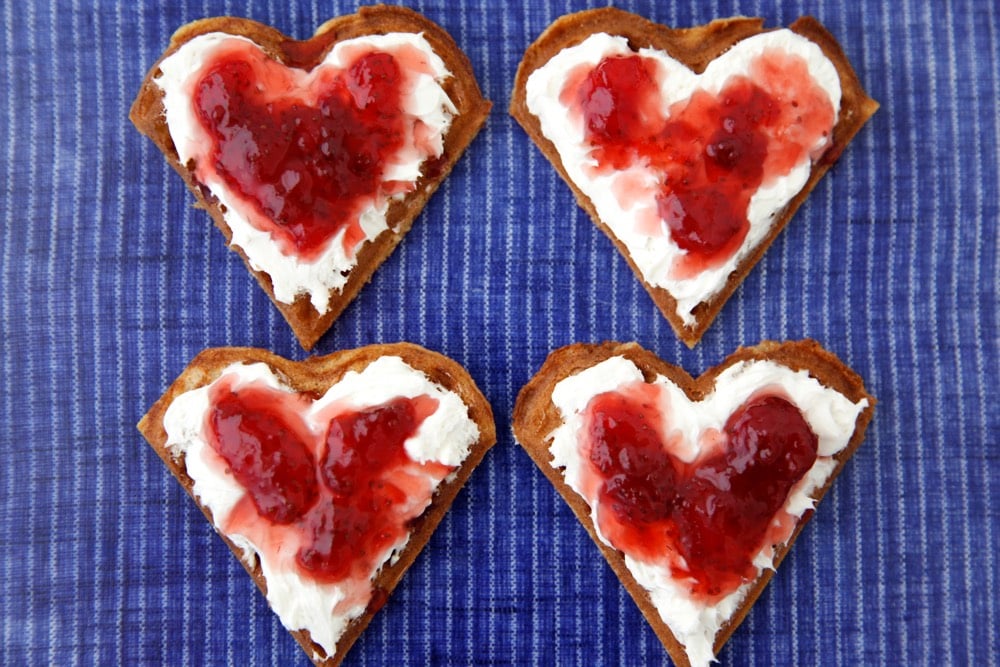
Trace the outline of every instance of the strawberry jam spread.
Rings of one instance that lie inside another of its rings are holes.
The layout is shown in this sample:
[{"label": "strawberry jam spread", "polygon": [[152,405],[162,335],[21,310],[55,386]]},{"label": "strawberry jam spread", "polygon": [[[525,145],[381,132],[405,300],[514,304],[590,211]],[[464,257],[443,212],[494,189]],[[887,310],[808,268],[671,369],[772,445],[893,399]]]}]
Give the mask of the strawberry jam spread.
[{"label": "strawberry jam spread", "polygon": [[454,470],[451,466],[433,462],[418,464],[408,457],[404,444],[437,407],[437,400],[430,397],[400,398],[359,410],[324,412],[327,427],[321,433],[310,429],[303,416],[313,401],[311,396],[278,390],[257,382],[235,388],[225,377],[211,387],[205,430],[210,449],[221,458],[221,464],[246,492],[221,525],[227,534],[245,535],[263,551],[279,554],[293,548],[294,565],[303,577],[326,583],[369,580],[391,549],[405,540],[415,519],[421,515],[431,497],[431,486]]},{"label": "strawberry jam spread", "polygon": [[[716,94],[699,88],[687,100],[665,105],[656,60],[638,55],[605,57],[597,66],[574,72],[560,96],[583,121],[585,141],[589,143],[598,174],[607,174],[639,163],[654,171],[660,184],[656,198],[657,219],[644,234],[667,234],[686,254],[676,269],[677,276],[689,276],[727,261],[742,244],[749,230],[748,209],[753,195],[813,156],[812,152],[831,132],[836,114],[827,94],[812,78],[804,58],[770,48],[751,60],[747,75],[731,75]],[[662,85],[671,86],[668,76]]]},{"label": "strawberry jam spread", "polygon": [[252,225],[271,233],[284,252],[309,261],[319,255],[333,236],[343,229],[345,251],[350,255],[365,235],[358,220],[363,211],[388,196],[413,189],[414,182],[385,181],[387,170],[412,132],[414,121],[403,112],[402,95],[410,84],[398,56],[372,50],[357,54],[344,69],[328,67],[303,85],[306,74],[269,58],[250,44],[222,49],[205,65],[192,90],[193,113],[209,138],[204,168],[208,168],[253,211]]},{"label": "strawberry jam spread", "polygon": [[209,418],[210,445],[225,461],[229,471],[245,491],[261,517],[275,524],[290,524],[300,519],[318,501],[319,489],[314,458],[308,443],[308,433],[297,412],[290,409],[289,402],[302,403],[293,395],[283,402],[275,401],[275,391],[266,388],[249,387],[238,392],[218,391]]},{"label": "strawberry jam spread", "polygon": [[690,582],[691,597],[713,603],[757,576],[753,560],[763,547],[783,540],[777,533],[786,529],[779,515],[793,486],[806,474],[817,458],[818,440],[797,407],[784,398],[771,394],[756,394],[731,414],[712,446],[705,447],[699,456],[688,463],[674,455],[659,412],[656,387],[642,383],[620,391],[601,394],[592,398],[586,410],[584,444],[584,483],[598,500],[597,518],[602,533],[616,549],[645,562],[665,562],[676,580]]}]

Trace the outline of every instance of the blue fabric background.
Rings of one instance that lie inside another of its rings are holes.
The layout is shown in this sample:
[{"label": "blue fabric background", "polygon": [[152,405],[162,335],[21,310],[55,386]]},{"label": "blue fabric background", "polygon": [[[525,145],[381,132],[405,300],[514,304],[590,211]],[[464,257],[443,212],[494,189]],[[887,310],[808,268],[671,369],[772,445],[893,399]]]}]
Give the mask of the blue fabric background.
[{"label": "blue fabric background", "polygon": [[[860,373],[880,401],[868,438],[836,484],[768,590],[720,656],[723,664],[996,664],[998,659],[998,366],[997,273],[1000,130],[1000,8],[993,2],[723,0],[621,3],[655,20],[682,27],[733,14],[761,15],[773,26],[812,12],[838,37],[871,95],[883,105],[730,302],[694,352],[681,345],[622,260],[573,201],[569,191],[505,111],[522,51],[555,17],[586,5],[535,0],[501,9],[486,0],[414,2],[414,7],[444,26],[466,50],[494,110],[486,126],[402,244],[316,350],[321,353],[370,343],[409,340],[446,353],[466,365],[495,407],[500,438],[398,590],[349,655],[348,665],[667,663],[666,654],[570,512],[510,436],[509,417],[516,394],[552,348],[575,341],[635,340],[696,375],[740,345],[771,339],[816,338]],[[0,393],[0,664],[305,664],[306,660],[234,559],[134,428],[136,421],[197,352],[210,345],[254,345],[297,359],[305,356],[280,317],[151,143],[130,127],[126,113],[141,80],[177,26],[197,18],[228,13],[256,18],[302,38],[330,16],[355,10],[354,2],[281,1],[140,3],[87,0],[0,2],[0,167],[2,374]]]}]

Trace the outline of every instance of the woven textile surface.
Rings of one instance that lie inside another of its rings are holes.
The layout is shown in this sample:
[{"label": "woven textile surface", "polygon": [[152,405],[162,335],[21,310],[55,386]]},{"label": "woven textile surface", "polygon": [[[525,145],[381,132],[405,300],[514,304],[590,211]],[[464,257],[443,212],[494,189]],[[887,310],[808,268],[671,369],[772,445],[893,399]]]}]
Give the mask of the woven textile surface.
[{"label": "woven textile surface", "polygon": [[[448,0],[411,4],[447,30],[468,54],[493,111],[487,124],[401,244],[314,352],[406,339],[443,352],[465,365],[493,404],[500,437],[400,586],[349,655],[350,665],[498,664],[621,665],[667,663],[666,653],[570,511],[511,437],[510,415],[516,394],[553,348],[576,341],[634,340],[697,375],[738,347],[769,339],[815,338],[857,371],[880,402],[867,436],[757,605],[720,655],[722,665],[998,664],[1000,445],[998,410],[997,223],[1000,216],[1000,9],[995,2],[892,0],[622,2],[621,6],[668,25],[685,26],[736,14],[763,16],[772,27],[812,13],[839,39],[871,96],[883,104],[733,297],[693,352],[681,344],[617,252],[574,202],[569,189],[506,112],[521,53],[554,18],[587,5],[530,0],[522,4]],[[134,428],[138,419],[199,350],[218,345],[255,345],[292,358],[305,358],[289,329],[150,141],[128,124],[127,111],[143,77],[177,27],[200,17],[229,14],[252,17],[302,39],[331,16],[355,11],[355,3],[263,0],[150,3],[76,0],[4,0],[0,6],[0,275],[3,279],[0,408],[0,664],[306,664],[306,657],[271,612],[249,578]]]}]

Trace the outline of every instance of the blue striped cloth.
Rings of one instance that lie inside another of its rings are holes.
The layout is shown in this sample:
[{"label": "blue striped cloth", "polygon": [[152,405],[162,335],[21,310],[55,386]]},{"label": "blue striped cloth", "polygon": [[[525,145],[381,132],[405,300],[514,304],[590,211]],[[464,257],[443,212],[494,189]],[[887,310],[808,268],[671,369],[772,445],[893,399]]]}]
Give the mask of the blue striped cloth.
[{"label": "blue striped cloth", "polygon": [[[884,105],[745,282],[694,352],[681,345],[619,255],[573,202],[569,191],[505,111],[523,49],[556,17],[585,4],[531,0],[499,10],[488,0],[429,0],[414,7],[445,27],[467,52],[494,110],[483,131],[402,244],[318,347],[317,352],[406,339],[443,352],[467,366],[494,405],[500,438],[400,587],[350,654],[349,664],[663,664],[667,655],[573,516],[510,436],[509,417],[516,394],[552,348],[575,341],[634,340],[697,374],[739,346],[770,339],[816,338],[859,372],[880,402],[866,442],[836,484],[762,599],[719,657],[723,664],[998,664],[999,451],[997,274],[1000,136],[1000,10],[995,2],[713,0],[627,3],[627,8],[678,27],[734,14],[760,15],[776,26],[811,11],[839,38],[872,96]],[[195,18],[228,13],[253,17],[302,38],[331,16],[356,10],[353,2],[284,1],[137,3],[109,0],[7,0],[0,4],[0,220],[1,321],[0,452],[0,664],[306,664],[306,659],[229,552],[133,427],[139,418],[198,350],[217,345],[256,345],[293,358],[305,357],[286,325],[153,146],[125,118],[140,82],[176,27]]]}]

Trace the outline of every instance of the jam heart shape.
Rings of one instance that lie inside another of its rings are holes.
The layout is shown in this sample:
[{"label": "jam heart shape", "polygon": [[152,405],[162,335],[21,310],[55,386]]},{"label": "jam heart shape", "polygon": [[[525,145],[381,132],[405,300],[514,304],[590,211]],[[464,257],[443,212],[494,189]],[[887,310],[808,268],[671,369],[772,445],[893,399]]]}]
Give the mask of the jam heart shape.
[{"label": "jam heart shape", "polygon": [[361,227],[361,211],[395,194],[412,191],[416,181],[386,180],[387,172],[408,160],[401,154],[405,143],[416,142],[407,130],[430,132],[419,118],[408,118],[402,106],[403,86],[414,88],[417,74],[434,75],[418,50],[373,51],[361,53],[344,68],[323,64],[306,73],[268,58],[257,46],[234,39],[224,52],[214,54],[195,83],[192,100],[195,118],[209,139],[199,165],[199,181],[219,180],[250,213],[248,217],[255,228],[270,234],[285,255],[296,255],[302,260],[314,260],[338,232],[344,254],[352,254],[365,233]]},{"label": "jam heart shape", "polygon": [[153,139],[286,318],[305,349],[310,349],[389,255],[485,121],[491,106],[482,97],[467,58],[443,29],[413,11],[381,5],[326,22],[311,39],[299,42],[254,21],[229,18],[206,19],[182,27],[174,36],[170,47],[150,70],[129,115],[136,127]]},{"label": "jam heart shape", "polygon": [[339,662],[420,551],[467,477],[496,439],[490,407],[463,368],[446,358],[408,343],[361,348],[294,363],[256,349],[218,348],[201,353],[140,422],[139,428],[251,574],[284,625],[319,665]]},{"label": "jam heart shape", "polygon": [[708,665],[758,596],[827,489],[862,439],[875,403],[856,374],[811,340],[744,348],[696,380],[634,344],[573,345],[554,351],[518,396],[513,421],[516,438],[573,509],[678,664]]},{"label": "jam heart shape", "polygon": [[636,397],[626,392],[597,395],[587,409],[583,454],[589,465],[584,466],[584,488],[596,488],[598,526],[614,547],[649,562],[670,552],[679,557],[670,565],[673,578],[690,578],[692,595],[714,601],[755,576],[753,560],[765,542],[766,534],[792,488],[816,462],[818,440],[797,408],[781,395],[766,394],[752,399],[729,417],[721,430],[718,451],[686,462],[670,451],[659,435],[657,414],[650,409],[646,390]]},{"label": "jam heart shape", "polygon": [[687,30],[672,30],[619,10],[603,8],[559,18],[527,51],[517,74],[511,112],[574,191],[580,204],[617,246],[683,341],[694,346],[728,298],[877,105],[867,98],[834,39],[813,19],[803,19],[784,30],[765,31],[758,19],[730,19]]},{"label": "jam heart shape", "polygon": [[[764,185],[772,186],[789,175],[797,165],[826,150],[836,114],[829,93],[815,81],[803,58],[774,49],[761,52],[749,61],[747,74],[730,75],[717,93],[700,86],[700,77],[678,63],[665,61],[664,91],[658,81],[660,64],[652,58],[635,55],[605,56],[595,68],[585,64],[572,73],[561,94],[577,122],[581,122],[595,163],[587,169],[594,176],[635,171],[650,185],[637,185],[619,177],[611,184],[622,207],[646,197],[654,202],[640,213],[640,227],[650,236],[667,235],[685,254],[678,258],[673,275],[693,276],[730,258],[749,232],[748,210],[752,196]],[[730,52],[712,63],[723,69],[739,56]],[[695,91],[685,98],[674,101],[676,91]]]},{"label": "jam heart shape", "polygon": [[377,406],[330,415],[328,423],[311,430],[301,415],[309,399],[259,383],[235,388],[237,376],[224,376],[211,387],[207,418],[207,443],[221,459],[219,463],[247,492],[222,525],[223,532],[249,537],[256,545],[268,542],[281,525],[296,533],[282,541],[301,544],[295,555],[296,565],[313,580],[337,583],[354,576],[366,583],[385,553],[409,534],[408,523],[422,513],[434,488],[456,467],[433,461],[415,462],[406,453],[405,442],[414,436],[426,417],[437,409],[437,401],[427,396],[396,398]]}]

